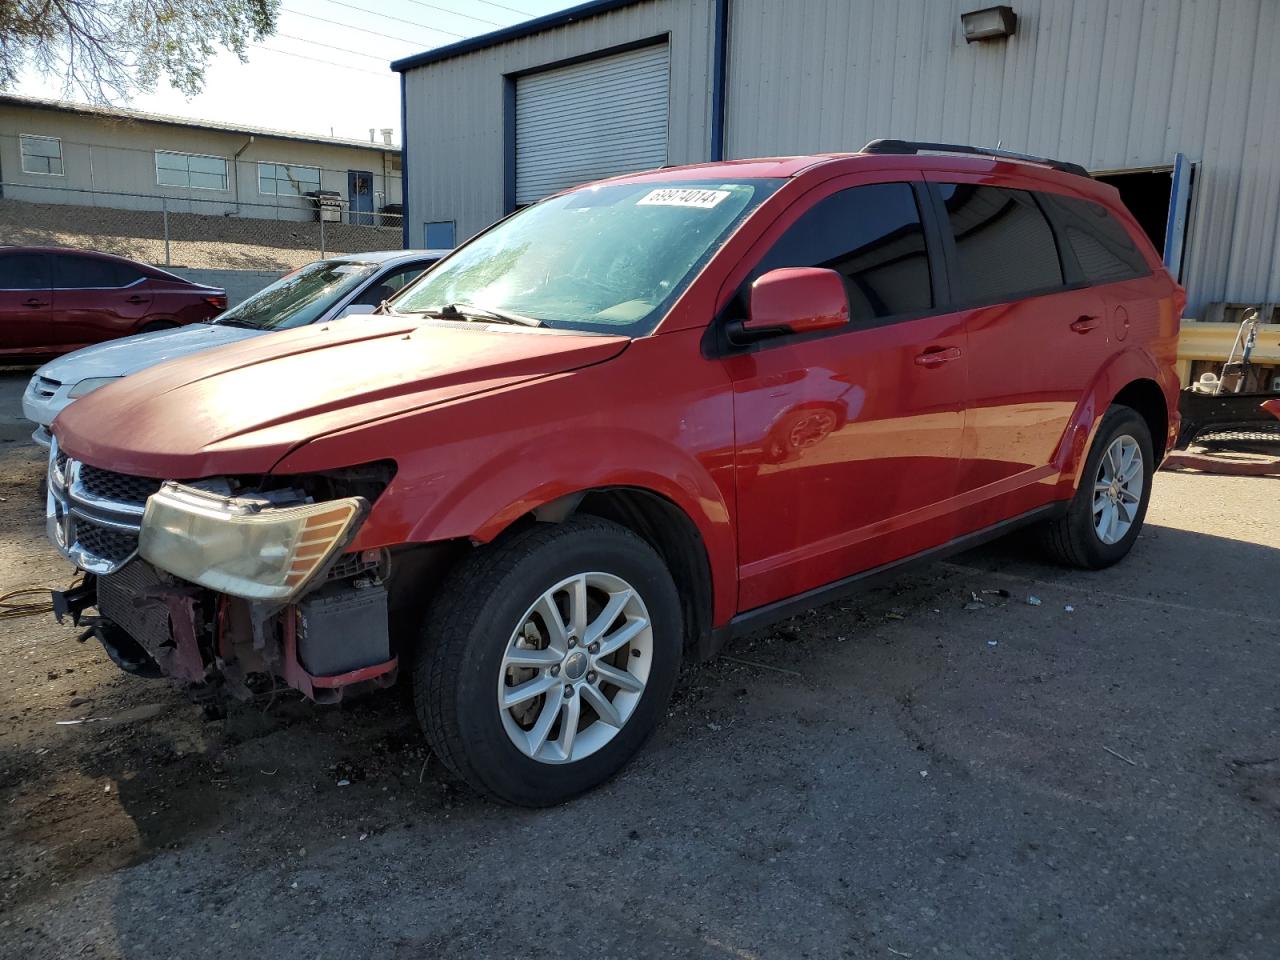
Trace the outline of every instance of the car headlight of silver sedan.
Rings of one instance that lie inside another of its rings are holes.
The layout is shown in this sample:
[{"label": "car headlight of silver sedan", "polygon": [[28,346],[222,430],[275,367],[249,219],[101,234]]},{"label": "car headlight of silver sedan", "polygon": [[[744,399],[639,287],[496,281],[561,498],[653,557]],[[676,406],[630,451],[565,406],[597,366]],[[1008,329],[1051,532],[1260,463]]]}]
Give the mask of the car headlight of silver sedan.
[{"label": "car headlight of silver sedan", "polygon": [[71,389],[68,394],[69,399],[78,399],[104,386],[122,379],[119,375],[111,377],[89,378],[80,380]]},{"label": "car headlight of silver sedan", "polygon": [[170,481],[148,499],[139,536],[139,554],[153,565],[180,578],[226,594],[257,600],[287,600],[299,593],[350,542],[369,508],[367,499],[356,496],[318,502],[277,505],[267,498],[252,496],[225,496]]}]

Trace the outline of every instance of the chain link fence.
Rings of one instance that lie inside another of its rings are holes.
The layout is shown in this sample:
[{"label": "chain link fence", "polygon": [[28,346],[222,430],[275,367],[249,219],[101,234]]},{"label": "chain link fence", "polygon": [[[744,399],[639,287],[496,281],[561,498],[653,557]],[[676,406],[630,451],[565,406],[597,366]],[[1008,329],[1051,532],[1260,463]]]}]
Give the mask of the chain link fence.
[{"label": "chain link fence", "polygon": [[[214,209],[214,202],[99,191],[71,190],[0,182],[0,243],[18,245],[56,245],[99,250],[158,265],[211,269],[288,270],[329,254],[401,248],[402,244],[401,216],[387,213],[363,214],[357,223],[343,222],[344,207],[336,203],[313,207],[311,221],[289,216],[295,212],[273,205],[241,204],[238,212]],[[18,186],[24,196],[41,199],[10,199]]]},{"label": "chain link fence", "polygon": [[[285,271],[330,254],[395,249],[402,247],[402,218],[399,207],[400,189],[399,170],[360,171],[101,145],[26,136],[0,135],[4,175],[0,180],[0,244],[66,246],[99,250],[162,266],[223,270]],[[377,167],[387,162],[373,151],[366,165]],[[137,189],[102,189],[125,184]]]}]

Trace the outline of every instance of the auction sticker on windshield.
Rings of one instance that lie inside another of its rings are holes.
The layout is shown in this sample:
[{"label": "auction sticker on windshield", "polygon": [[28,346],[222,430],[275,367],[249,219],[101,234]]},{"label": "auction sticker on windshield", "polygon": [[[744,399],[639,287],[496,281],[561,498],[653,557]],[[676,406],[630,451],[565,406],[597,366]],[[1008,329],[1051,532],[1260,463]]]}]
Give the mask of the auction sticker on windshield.
[{"label": "auction sticker on windshield", "polygon": [[686,188],[665,188],[653,190],[637,201],[637,205],[659,205],[704,208],[713,208],[731,195],[730,191],[722,190]]}]

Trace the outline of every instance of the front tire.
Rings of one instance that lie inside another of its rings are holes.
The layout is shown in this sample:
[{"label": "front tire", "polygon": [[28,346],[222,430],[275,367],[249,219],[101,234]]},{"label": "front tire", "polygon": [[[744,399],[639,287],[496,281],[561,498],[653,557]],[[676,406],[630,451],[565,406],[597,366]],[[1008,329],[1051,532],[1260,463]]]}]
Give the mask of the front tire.
[{"label": "front tire", "polygon": [[1116,563],[1128,554],[1140,533],[1149,503],[1155,460],[1150,430],[1145,420],[1132,408],[1113,404],[1103,417],[1081,474],[1079,486],[1064,515],[1049,522],[1042,528],[1042,542],[1051,558],[1065,565],[1094,570],[1102,569]]},{"label": "front tire", "polygon": [[480,792],[507,803],[533,807],[557,804],[596,786],[615,774],[637,751],[657,726],[675,685],[683,647],[682,609],[671,575],[654,549],[631,531],[601,518],[578,517],[557,525],[539,524],[501,543],[482,548],[449,577],[428,617],[413,674],[415,708],[430,744],[446,766]]}]

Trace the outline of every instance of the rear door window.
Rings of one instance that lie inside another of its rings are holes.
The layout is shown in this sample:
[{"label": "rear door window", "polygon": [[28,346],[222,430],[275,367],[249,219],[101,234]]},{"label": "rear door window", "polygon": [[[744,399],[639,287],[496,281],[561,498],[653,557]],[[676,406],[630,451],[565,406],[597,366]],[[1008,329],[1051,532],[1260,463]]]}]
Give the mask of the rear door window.
[{"label": "rear door window", "polygon": [[124,287],[142,278],[141,273],[125,264],[89,257],[59,254],[54,256],[54,287],[61,289],[95,289]]},{"label": "rear door window", "polygon": [[50,285],[48,258],[45,254],[20,254],[0,255],[0,289],[9,290],[48,289]]},{"label": "rear door window", "polygon": [[1085,200],[1048,193],[1039,195],[1055,220],[1078,262],[1085,281],[1092,284],[1101,284],[1150,275],[1151,269],[1128,230],[1102,205]]},{"label": "rear door window", "polygon": [[352,301],[352,305],[369,305],[376,306],[398,294],[403,287],[416,278],[426,269],[429,264],[416,263],[390,272],[379,279],[375,284],[363,292]]},{"label": "rear door window", "polygon": [[1030,194],[1025,191],[969,184],[936,184],[954,240],[955,274],[952,279],[952,295],[959,305],[975,305],[1007,302],[1028,296],[1050,292],[1063,286],[1063,271],[1053,232],[1043,213]]},{"label": "rear door window", "polygon": [[929,260],[920,215],[910,183],[882,183],[848,188],[819,201],[789,228],[762,259],[748,279],[748,284],[769,270],[787,267],[824,267],[841,273],[849,298],[852,324],[870,326],[886,318],[922,313],[933,307]]}]

